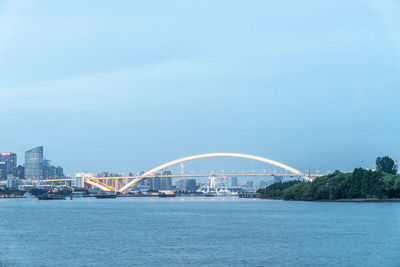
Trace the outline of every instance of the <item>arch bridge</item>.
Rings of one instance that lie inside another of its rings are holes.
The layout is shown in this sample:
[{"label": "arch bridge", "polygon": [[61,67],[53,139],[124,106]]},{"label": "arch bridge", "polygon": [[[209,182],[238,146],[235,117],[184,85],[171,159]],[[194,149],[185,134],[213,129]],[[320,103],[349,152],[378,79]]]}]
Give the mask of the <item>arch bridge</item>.
[{"label": "arch bridge", "polygon": [[[97,178],[93,177],[82,177],[84,183],[95,187],[105,191],[116,191],[122,194],[126,194],[132,189],[146,179],[157,177],[179,177],[183,178],[190,177],[204,177],[209,176],[209,174],[205,175],[193,174],[167,175],[156,175],[160,172],[182,163],[195,160],[207,158],[228,157],[248,159],[266,163],[284,169],[290,173],[283,174],[217,174],[223,176],[282,176],[301,177],[307,181],[313,181],[315,176],[316,177],[324,176],[320,174],[305,174],[294,168],[280,162],[263,157],[245,154],[235,153],[210,153],[206,154],[202,154],[181,158],[158,166],[146,172],[139,176],[127,177],[109,177],[105,178],[101,177]],[[109,186],[105,181],[112,179],[115,185]],[[124,179],[128,183],[123,184]],[[120,188],[117,191],[116,188]]]}]

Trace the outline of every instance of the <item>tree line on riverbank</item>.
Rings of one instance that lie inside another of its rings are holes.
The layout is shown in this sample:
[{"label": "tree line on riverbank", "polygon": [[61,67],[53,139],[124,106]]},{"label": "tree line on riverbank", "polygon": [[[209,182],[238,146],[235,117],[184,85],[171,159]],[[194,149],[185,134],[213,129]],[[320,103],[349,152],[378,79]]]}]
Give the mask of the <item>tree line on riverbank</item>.
[{"label": "tree line on riverbank", "polygon": [[381,199],[400,198],[400,175],[397,175],[397,163],[389,157],[378,157],[376,161],[376,170],[368,170],[361,168],[356,168],[353,172],[347,173],[336,171],[332,174],[316,178],[314,182],[291,181],[273,184],[263,189],[257,190],[261,198],[293,200],[321,200],[325,199],[334,200],[339,199],[376,198]]}]

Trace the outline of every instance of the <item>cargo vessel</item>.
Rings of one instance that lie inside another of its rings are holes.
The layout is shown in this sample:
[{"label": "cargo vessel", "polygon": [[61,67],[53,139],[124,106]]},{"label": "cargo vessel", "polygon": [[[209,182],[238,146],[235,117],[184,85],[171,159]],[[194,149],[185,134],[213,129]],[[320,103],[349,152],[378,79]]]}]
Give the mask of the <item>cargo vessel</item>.
[{"label": "cargo vessel", "polygon": [[52,195],[47,194],[39,196],[38,195],[38,199],[41,200],[65,200],[65,197],[60,195]]},{"label": "cargo vessel", "polygon": [[116,195],[114,194],[105,194],[101,195],[96,195],[96,198],[99,199],[112,199],[116,198]]}]

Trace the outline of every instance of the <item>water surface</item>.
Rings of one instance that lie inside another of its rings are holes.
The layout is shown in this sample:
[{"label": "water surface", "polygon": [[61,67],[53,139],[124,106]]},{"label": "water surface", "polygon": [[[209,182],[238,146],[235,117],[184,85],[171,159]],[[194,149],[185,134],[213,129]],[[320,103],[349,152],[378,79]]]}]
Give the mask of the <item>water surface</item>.
[{"label": "water surface", "polygon": [[200,265],[209,266],[400,266],[400,203],[334,203],[278,201],[226,198],[199,198],[177,197],[175,198],[134,198],[100,199],[89,198],[60,201],[41,201],[34,199],[18,199],[0,200],[0,266],[109,266],[113,265],[188,266]]}]

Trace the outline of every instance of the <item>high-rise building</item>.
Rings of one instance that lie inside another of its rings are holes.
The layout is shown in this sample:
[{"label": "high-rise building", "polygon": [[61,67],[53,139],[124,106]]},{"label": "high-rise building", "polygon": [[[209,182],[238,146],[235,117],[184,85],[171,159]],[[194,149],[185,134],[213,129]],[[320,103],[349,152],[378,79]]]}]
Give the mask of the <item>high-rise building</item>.
[{"label": "high-rise building", "polygon": [[[148,183],[146,184],[148,185],[150,190],[154,191],[165,190],[170,190],[172,186],[172,178],[170,177],[159,177],[159,173],[158,172],[155,176],[155,177],[147,179]],[[164,175],[171,175],[171,172],[169,171],[165,171],[161,174]]]},{"label": "high-rise building", "polygon": [[25,178],[25,174],[24,167],[20,165],[14,170],[13,175],[14,177],[18,177],[19,179],[23,179]]},{"label": "high-rise building", "polygon": [[56,167],[56,177],[54,178],[59,179],[63,179],[64,177],[63,169],[60,165],[59,167]]},{"label": "high-rise building", "polygon": [[51,179],[53,178],[52,175],[53,170],[51,169],[50,160],[44,159],[43,162],[43,179]]},{"label": "high-rise building", "polygon": [[43,160],[43,179],[56,179],[56,167],[52,165],[51,166],[50,160]]},{"label": "high-rise building", "polygon": [[[170,177],[163,177],[162,179],[161,177],[160,184],[160,190],[170,190],[172,187],[172,178]],[[165,171],[164,170],[163,175],[172,175],[172,172],[170,171]]]},{"label": "high-rise building", "polygon": [[25,177],[28,179],[43,179],[43,146],[39,146],[31,149],[25,152]]},{"label": "high-rise building", "polygon": [[172,178],[168,177],[166,178],[160,178],[160,189],[158,190],[170,190],[172,186]]},{"label": "high-rise building", "polygon": [[156,176],[152,178],[150,178],[148,179],[148,183],[149,189],[153,191],[157,191],[160,190],[161,178],[157,176],[159,175],[157,173]]},{"label": "high-rise building", "polygon": [[0,162],[0,180],[7,180],[7,172],[6,163],[1,161]]},{"label": "high-rise building", "polygon": [[196,181],[196,179],[182,179],[178,181],[179,190],[182,191],[189,192],[193,192],[197,190]]},{"label": "high-rise building", "polygon": [[9,174],[13,174],[13,172],[16,168],[17,164],[17,157],[15,153],[11,153],[7,152],[8,153],[0,153],[0,162],[5,162],[7,175]]}]

